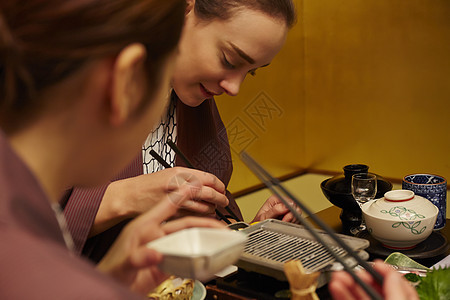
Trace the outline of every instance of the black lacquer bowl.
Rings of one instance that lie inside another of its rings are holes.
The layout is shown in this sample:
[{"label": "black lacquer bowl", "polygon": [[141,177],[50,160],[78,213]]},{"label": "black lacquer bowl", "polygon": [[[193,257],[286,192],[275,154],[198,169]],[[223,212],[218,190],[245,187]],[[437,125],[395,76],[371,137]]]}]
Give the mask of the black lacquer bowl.
[{"label": "black lacquer bowl", "polygon": [[[362,219],[361,214],[361,210],[351,194],[351,179],[353,174],[362,173],[367,173],[369,168],[367,165],[359,164],[353,164],[347,165],[343,168],[344,172],[345,173],[325,180],[321,184],[322,192],[331,203],[336,206],[343,209],[340,217],[343,225],[343,233],[349,233],[351,228],[359,226]],[[376,198],[382,198],[386,192],[392,190],[392,184],[377,174],[377,191]]]}]

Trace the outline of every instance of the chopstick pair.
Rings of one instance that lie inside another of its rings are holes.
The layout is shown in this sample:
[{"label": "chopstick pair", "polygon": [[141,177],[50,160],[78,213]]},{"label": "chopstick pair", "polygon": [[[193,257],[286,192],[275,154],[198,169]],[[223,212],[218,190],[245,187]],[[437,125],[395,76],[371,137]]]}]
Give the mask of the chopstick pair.
[{"label": "chopstick pair", "polygon": [[[181,151],[172,140],[168,140],[168,144],[180,158],[184,161],[188,168],[190,168],[195,169],[193,165],[188,159]],[[151,150],[150,153],[156,160],[166,168],[171,168],[171,166],[159,155],[153,150]],[[218,217],[229,225],[232,224],[228,219],[227,217],[222,214],[219,210],[215,209],[215,212]],[[232,218],[236,220],[237,221],[239,221],[239,219],[233,211],[227,206],[225,208]]]},{"label": "chopstick pair", "polygon": [[[282,194],[283,194],[289,199],[290,199],[299,207],[337,243],[341,247],[346,251],[348,255],[352,257],[375,279],[378,284],[383,285],[383,278],[378,272],[374,270],[372,266],[362,259],[326,224],[309,210],[301,201],[284,188],[279,180],[273,177],[247,153],[244,151],[240,155],[242,160],[249,168],[283,203],[293,214],[294,216],[311,234],[344,268],[372,299],[382,299],[382,297],[370,286],[363,281],[354,273],[352,268],[323,240],[313,227],[310,222],[305,219],[295,208],[291,206]],[[278,189],[282,192],[280,193],[277,189]]]}]

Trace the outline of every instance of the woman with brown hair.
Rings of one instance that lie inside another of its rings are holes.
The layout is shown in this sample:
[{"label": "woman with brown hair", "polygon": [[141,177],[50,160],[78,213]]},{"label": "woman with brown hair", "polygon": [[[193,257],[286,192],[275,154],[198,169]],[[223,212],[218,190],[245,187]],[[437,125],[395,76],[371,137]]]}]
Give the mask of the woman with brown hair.
[{"label": "woman with brown hair", "polygon": [[184,199],[183,189],[193,187],[182,184],[174,189],[154,208],[128,224],[105,257],[97,267],[73,254],[70,249],[73,245],[58,204],[62,192],[69,186],[94,186],[102,183],[125,166],[133,156],[145,137],[167,106],[166,96],[172,71],[172,63],[184,18],[185,4],[183,0],[25,0],[0,1],[0,238],[2,242],[0,249],[0,299],[139,299],[131,290],[145,294],[167,277],[156,266],[162,255],[145,247],[147,242],[171,232],[190,226],[224,227],[216,220],[192,218],[163,223],[167,218],[176,213],[178,206]]},{"label": "woman with brown hair", "polygon": [[[201,189],[191,201],[185,202],[181,215],[197,214],[216,217],[216,210],[228,219],[243,220],[239,208],[231,195],[226,189],[232,173],[231,155],[226,130],[216,106],[214,96],[224,93],[235,96],[247,74],[255,75],[256,70],[269,64],[284,44],[288,31],[295,22],[295,8],[292,0],[187,0],[186,18],[172,81],[171,103],[159,125],[149,135],[136,159],[109,184],[92,189],[75,188],[63,201],[70,231],[74,237],[77,252],[82,252],[95,261],[99,261],[124,224],[130,219],[151,208],[167,190],[173,176],[180,173],[187,174],[201,184]],[[270,218],[279,218],[285,221],[294,221],[293,216],[277,198],[270,197],[252,221],[258,221]],[[168,139],[174,141],[199,171],[185,168],[186,164],[167,144]],[[164,169],[149,153],[153,149],[173,167]]]}]

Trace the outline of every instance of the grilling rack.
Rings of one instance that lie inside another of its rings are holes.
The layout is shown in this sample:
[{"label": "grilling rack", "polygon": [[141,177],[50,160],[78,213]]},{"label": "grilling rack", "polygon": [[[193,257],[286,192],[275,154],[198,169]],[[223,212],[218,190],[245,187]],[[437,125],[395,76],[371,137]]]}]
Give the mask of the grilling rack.
[{"label": "grilling rack", "polygon": [[[248,227],[240,231],[248,234],[249,239],[246,244],[244,251],[236,264],[239,268],[273,277],[279,280],[286,281],[287,279],[284,273],[284,263],[293,260],[300,260],[307,273],[312,273],[318,271],[322,272],[318,280],[318,287],[325,285],[328,281],[327,270],[331,268],[335,260],[320,243],[316,241],[304,226],[280,221],[279,220],[269,219]],[[364,249],[370,246],[369,240],[338,234],[362,259],[367,260],[369,255]],[[332,245],[336,245],[334,241],[329,237],[327,233],[321,230],[317,230],[322,236],[326,243]],[[338,246],[332,246],[340,256],[345,257],[346,251]],[[357,265],[356,260],[350,257],[345,261],[353,267]]]}]

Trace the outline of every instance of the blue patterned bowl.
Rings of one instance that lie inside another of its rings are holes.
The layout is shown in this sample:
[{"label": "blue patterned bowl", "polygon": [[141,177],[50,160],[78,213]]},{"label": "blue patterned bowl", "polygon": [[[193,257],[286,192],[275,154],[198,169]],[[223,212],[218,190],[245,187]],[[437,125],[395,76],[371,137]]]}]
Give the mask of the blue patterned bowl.
[{"label": "blue patterned bowl", "polygon": [[387,192],[383,198],[377,199],[363,204],[361,208],[367,229],[371,235],[382,243],[385,247],[393,249],[410,249],[426,239],[432,233],[438,212],[438,208],[425,198],[415,195],[411,190],[395,190]]},{"label": "blue patterned bowl", "polygon": [[402,188],[404,189],[413,191],[417,195],[421,196],[427,199],[432,203],[438,207],[439,211],[434,229],[438,230],[442,229],[445,225],[446,219],[446,213],[447,183],[446,179],[442,177],[437,175],[427,174],[412,174],[404,177],[402,183]]}]

